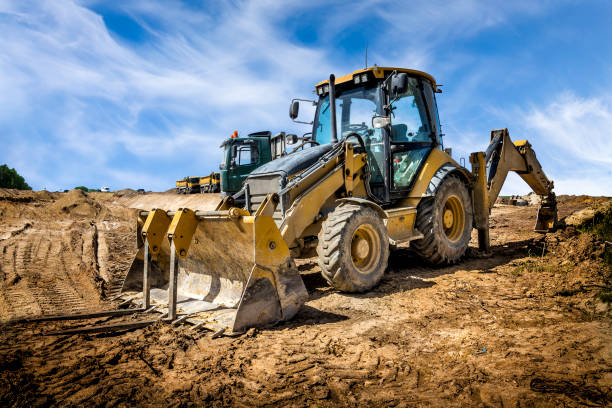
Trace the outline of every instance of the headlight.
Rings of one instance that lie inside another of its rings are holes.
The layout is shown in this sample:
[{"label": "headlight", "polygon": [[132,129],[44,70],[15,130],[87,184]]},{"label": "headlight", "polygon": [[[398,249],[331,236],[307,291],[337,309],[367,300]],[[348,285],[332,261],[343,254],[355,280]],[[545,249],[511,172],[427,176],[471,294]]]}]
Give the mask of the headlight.
[{"label": "headlight", "polygon": [[367,82],[367,75],[368,74],[365,73],[361,74],[361,82]]},{"label": "headlight", "polygon": [[354,82],[355,84],[359,84],[360,82],[360,76],[358,75],[357,74],[354,78]]}]

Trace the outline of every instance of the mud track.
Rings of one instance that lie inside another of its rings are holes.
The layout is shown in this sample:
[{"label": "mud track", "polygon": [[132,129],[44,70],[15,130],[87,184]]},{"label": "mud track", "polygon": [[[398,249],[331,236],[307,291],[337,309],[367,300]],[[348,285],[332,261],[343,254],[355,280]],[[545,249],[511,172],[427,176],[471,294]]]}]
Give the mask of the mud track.
[{"label": "mud track", "polygon": [[[311,298],[293,320],[271,328],[252,330],[240,337],[212,339],[209,332],[159,323],[146,328],[112,335],[44,336],[48,332],[68,326],[66,322],[6,324],[0,332],[0,406],[135,406],[340,406],[609,406],[612,402],[612,335],[609,304],[600,300],[598,293],[610,283],[610,267],[603,262],[606,246],[597,237],[569,228],[543,236],[532,232],[536,209],[532,207],[499,206],[493,210],[492,231],[493,257],[481,258],[474,249],[461,264],[438,269],[425,265],[405,247],[392,252],[389,268],[381,284],[369,293],[355,295],[336,292],[325,285],[314,259],[298,262]],[[57,204],[64,196],[49,196],[0,200],[1,310],[3,319],[62,311],[112,307],[106,299],[133,249],[133,211],[124,206],[129,198],[109,195],[75,197],[80,205]],[[565,216],[598,200],[586,197],[561,199],[561,216]],[[134,320],[131,315],[111,321]],[[70,322],[82,326],[93,322]]]}]

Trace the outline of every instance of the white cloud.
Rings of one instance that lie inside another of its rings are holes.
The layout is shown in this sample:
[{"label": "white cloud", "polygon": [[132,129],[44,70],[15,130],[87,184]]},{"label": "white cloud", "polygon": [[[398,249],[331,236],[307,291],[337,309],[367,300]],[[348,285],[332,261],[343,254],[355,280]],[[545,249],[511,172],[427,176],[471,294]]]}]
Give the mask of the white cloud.
[{"label": "white cloud", "polygon": [[[410,4],[364,1],[357,4],[332,6],[322,1],[305,2],[247,1],[232,3],[205,3],[203,11],[177,1],[133,1],[110,5],[101,1],[52,0],[44,2],[6,1],[0,3],[0,105],[0,137],[6,149],[0,153],[0,160],[18,168],[35,187],[62,188],[78,184],[101,184],[122,183],[126,186],[164,189],[185,173],[204,174],[217,167],[220,141],[232,131],[278,130],[307,131],[291,123],[286,114],[290,97],[311,97],[313,85],[332,72],[339,74],[361,66],[361,56],[354,62],[333,48],[345,31],[368,24],[375,17],[385,22],[370,44],[370,63],[409,66],[426,70],[434,64],[443,72],[452,72],[453,64],[436,62],[436,48],[448,39],[465,38],[517,16],[538,14],[547,4],[528,2],[457,2],[423,1]],[[109,31],[102,16],[91,10],[97,6],[108,7],[133,19],[145,31],[145,41],[134,45]],[[321,40],[312,46],[296,43],[294,31],[284,21],[305,14]],[[470,135],[460,143],[468,153],[472,144],[486,146],[487,135]],[[464,82],[472,89],[478,87],[478,79]],[[30,160],[27,152],[35,152],[36,160]]]},{"label": "white cloud", "polygon": [[[612,146],[610,132],[612,128],[612,100],[609,94],[605,94],[588,98],[580,97],[569,91],[565,91],[558,94],[547,103],[540,107],[533,106],[526,110],[517,108],[504,111],[491,109],[491,113],[499,118],[511,128],[516,129],[515,135],[520,135],[520,139],[528,139],[532,144],[547,176],[554,181],[556,194],[587,195],[605,195],[612,196]],[[517,176],[512,176],[502,189],[503,194],[522,194],[529,191],[529,187]]]},{"label": "white cloud", "polygon": [[525,126],[532,129],[550,145],[555,146],[558,152],[555,157],[566,162],[568,157],[573,159],[576,165],[587,163],[595,165],[612,165],[612,145],[611,141],[612,123],[612,99],[608,95],[600,97],[586,98],[579,97],[570,92],[564,92],[558,96],[547,106],[542,109],[533,108],[525,117]]},{"label": "white cloud", "polygon": [[[113,178],[119,164],[115,162],[123,156],[126,162],[166,161],[166,184],[186,172],[207,172],[216,167],[220,157],[218,147],[220,141],[235,129],[245,131],[260,130],[273,126],[282,127],[289,122],[285,110],[293,91],[300,89],[309,92],[318,75],[313,66],[330,72],[322,50],[297,46],[288,42],[270,22],[278,17],[282,9],[275,3],[249,3],[242,7],[222,6],[219,20],[213,21],[204,14],[182,9],[176,4],[141,2],[131,3],[123,10],[143,23],[148,15],[159,20],[164,29],[147,27],[151,41],[139,47],[130,46],[109,33],[101,16],[70,0],[39,3],[7,2],[0,4],[0,47],[3,51],[0,61],[0,132],[7,148],[0,159],[19,166],[19,170],[36,185],[58,188],[72,184],[97,183],[100,177]],[[20,156],[10,154],[24,151],[23,137],[28,138],[30,144],[38,142],[32,133],[44,134],[44,141],[38,140],[39,161],[23,160]],[[142,182],[142,177],[130,180],[129,162],[123,181],[132,186]],[[164,188],[164,184],[144,186],[148,188]]]}]

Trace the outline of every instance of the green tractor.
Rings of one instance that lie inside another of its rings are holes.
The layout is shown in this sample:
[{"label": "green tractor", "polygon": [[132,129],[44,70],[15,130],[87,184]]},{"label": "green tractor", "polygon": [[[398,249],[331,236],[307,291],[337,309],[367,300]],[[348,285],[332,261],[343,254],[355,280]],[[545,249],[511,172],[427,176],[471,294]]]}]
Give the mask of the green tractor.
[{"label": "green tractor", "polygon": [[232,195],[241,190],[243,186],[243,182],[253,170],[279,157],[286,155],[285,146],[285,132],[272,136],[270,131],[262,131],[248,134],[247,137],[238,137],[238,132],[234,132],[232,136],[224,141],[220,147],[224,149],[223,160],[220,165],[221,183],[221,196],[227,196]]}]

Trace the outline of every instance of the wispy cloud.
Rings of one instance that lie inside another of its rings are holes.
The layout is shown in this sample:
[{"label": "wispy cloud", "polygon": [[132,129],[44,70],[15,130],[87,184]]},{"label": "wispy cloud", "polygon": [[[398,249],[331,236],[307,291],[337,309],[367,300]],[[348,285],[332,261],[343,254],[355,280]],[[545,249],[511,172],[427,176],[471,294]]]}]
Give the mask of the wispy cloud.
[{"label": "wispy cloud", "polygon": [[588,98],[579,97],[569,91],[560,94],[546,106],[540,109],[533,108],[525,114],[525,126],[537,133],[546,143],[553,148],[549,154],[557,159],[566,162],[568,158],[572,158],[575,164],[586,163],[594,165],[612,166],[612,144],[610,140],[612,125],[612,99],[610,95]]},{"label": "wispy cloud", "polygon": [[[454,90],[440,100],[450,144],[467,152],[484,148],[486,136],[478,126],[468,126],[461,118],[478,114],[472,103],[493,68],[479,63],[469,76],[462,73],[463,67],[475,65],[474,56],[465,51],[456,51],[449,44],[474,38],[496,27],[508,28],[516,18],[538,16],[557,3],[456,1],[383,2],[374,0],[334,4],[322,1],[254,1],[189,3],[176,0],[123,2],[57,0],[49,1],[0,1],[0,132],[4,148],[0,160],[18,168],[35,187],[64,188],[79,185],[165,189],[184,174],[204,174],[216,168],[220,159],[219,141],[235,129],[245,132],[268,129],[275,131],[308,131],[290,122],[286,112],[291,96],[311,97],[314,83],[332,73],[344,73],[362,66],[365,41],[370,45],[370,64],[405,66],[427,70],[446,81],[455,79]],[[546,109],[522,112],[525,121],[540,134],[562,131],[546,120],[560,113],[578,131],[580,119],[552,104]],[[609,107],[601,98],[594,106],[579,100],[585,112],[599,107],[601,111],[585,118],[592,123],[589,132],[597,132],[609,119]],[[116,30],[105,16],[109,12],[128,20],[140,32],[137,43]],[[592,162],[599,147],[589,148],[581,159]],[[354,32],[364,37],[364,44],[347,40]],[[311,42],[300,41],[299,31],[313,37]],[[559,150],[568,144],[550,140]]]}]

